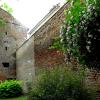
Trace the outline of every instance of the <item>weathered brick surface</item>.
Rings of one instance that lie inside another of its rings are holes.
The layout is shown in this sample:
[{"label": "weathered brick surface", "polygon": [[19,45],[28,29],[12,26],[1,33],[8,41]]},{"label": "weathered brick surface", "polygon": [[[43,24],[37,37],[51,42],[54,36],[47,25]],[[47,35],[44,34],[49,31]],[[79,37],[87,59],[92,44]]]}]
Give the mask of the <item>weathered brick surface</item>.
[{"label": "weathered brick surface", "polygon": [[4,80],[8,78],[6,76],[5,73],[1,72],[0,72],[0,80]]},{"label": "weathered brick surface", "polygon": [[87,71],[86,82],[87,86],[93,89],[94,91],[94,100],[100,100],[100,72],[96,72],[98,71],[91,69],[93,70],[89,70]]},{"label": "weathered brick surface", "polygon": [[36,65],[34,66],[42,68],[43,67],[51,67],[60,65],[64,63],[64,57],[63,53],[62,53],[59,51],[55,49],[43,49],[45,50],[35,53],[35,63]]},{"label": "weathered brick surface", "polygon": [[[16,50],[19,46],[23,44],[23,43],[26,39],[27,33],[26,35],[27,29],[27,28],[20,24],[15,18],[5,11],[0,8],[0,20],[3,20],[5,24],[4,26],[0,26],[0,70],[1,76],[0,74],[0,79],[7,78],[7,79],[10,78],[15,78],[16,76],[16,70],[15,72],[16,66]],[[3,63],[9,63],[9,67],[4,67]]]},{"label": "weathered brick surface", "polygon": [[34,40],[35,44],[34,42],[35,46],[35,50],[38,51],[48,47],[50,44],[51,46],[52,40],[53,38],[59,35],[60,35],[60,28],[63,23],[63,22],[65,18],[64,11],[68,6],[68,4],[66,4],[60,8],[57,9],[57,10],[52,17],[49,18],[47,22],[40,27],[35,33],[31,33],[34,35]]},{"label": "weathered brick surface", "polygon": [[[52,17],[49,18],[47,22],[46,20],[46,23],[41,26],[35,33],[33,31],[32,33],[34,37],[34,41],[35,57],[35,66],[37,67],[41,66],[42,67],[49,66],[53,66],[59,64],[63,63],[61,64],[65,63],[62,61],[64,58],[63,54],[59,53],[58,54],[58,50],[50,50],[48,49],[51,44],[52,46],[52,41],[54,38],[55,37],[60,35],[60,28],[63,23],[63,22],[65,18],[64,11],[64,10],[70,5],[66,4],[64,5],[60,8],[57,9],[52,16]],[[58,58],[58,62],[57,60]]]},{"label": "weathered brick surface", "polygon": [[22,43],[23,45],[24,40],[25,41],[27,37],[26,31],[27,33],[28,30],[29,29],[24,26],[17,20],[11,15],[2,9],[0,7],[0,20],[4,20],[5,24],[6,22],[5,26],[1,27],[0,28],[0,33],[4,34],[3,33],[5,34],[5,32],[9,32],[7,33],[11,35],[10,36],[14,37],[16,39],[16,43],[19,47]]}]

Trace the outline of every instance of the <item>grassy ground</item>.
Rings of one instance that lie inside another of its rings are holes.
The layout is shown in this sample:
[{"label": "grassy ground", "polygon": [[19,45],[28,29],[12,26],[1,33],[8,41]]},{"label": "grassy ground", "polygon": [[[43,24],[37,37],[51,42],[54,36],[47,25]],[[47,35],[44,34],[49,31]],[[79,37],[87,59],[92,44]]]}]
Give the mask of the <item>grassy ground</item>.
[{"label": "grassy ground", "polygon": [[27,100],[27,97],[26,96],[23,96],[14,98],[4,99],[0,99],[1,100]]}]

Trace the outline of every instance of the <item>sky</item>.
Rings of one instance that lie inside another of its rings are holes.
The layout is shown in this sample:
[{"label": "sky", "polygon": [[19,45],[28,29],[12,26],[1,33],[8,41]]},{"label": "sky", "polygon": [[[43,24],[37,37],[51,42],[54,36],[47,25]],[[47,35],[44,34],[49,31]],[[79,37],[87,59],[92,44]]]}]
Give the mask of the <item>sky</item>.
[{"label": "sky", "polygon": [[50,10],[53,6],[59,3],[61,4],[59,5],[63,5],[64,4],[66,0],[2,0],[7,3],[8,3],[9,6],[13,9],[13,13],[12,15],[17,19],[24,25],[30,29],[31,29],[45,16]]}]

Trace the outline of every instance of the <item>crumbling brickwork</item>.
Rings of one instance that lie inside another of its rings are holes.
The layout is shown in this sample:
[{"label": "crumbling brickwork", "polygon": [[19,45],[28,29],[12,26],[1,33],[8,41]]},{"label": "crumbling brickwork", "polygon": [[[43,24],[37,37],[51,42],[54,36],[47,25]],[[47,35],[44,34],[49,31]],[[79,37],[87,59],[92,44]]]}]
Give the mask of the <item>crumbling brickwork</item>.
[{"label": "crumbling brickwork", "polygon": [[12,78],[15,78],[16,76],[16,49],[21,46],[26,39],[27,34],[26,33],[28,29],[20,24],[17,20],[8,13],[0,8],[0,20],[4,20],[3,21],[5,24],[1,26],[0,27],[0,80]]}]

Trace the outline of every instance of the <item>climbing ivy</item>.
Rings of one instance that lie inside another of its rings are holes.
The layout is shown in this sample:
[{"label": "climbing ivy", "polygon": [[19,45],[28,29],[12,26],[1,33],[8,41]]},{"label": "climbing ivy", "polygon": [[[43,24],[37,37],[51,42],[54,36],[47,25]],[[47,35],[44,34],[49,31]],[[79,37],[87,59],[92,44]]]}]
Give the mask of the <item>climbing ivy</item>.
[{"label": "climbing ivy", "polygon": [[70,51],[72,57],[73,57],[77,58],[78,62],[84,64],[85,64],[89,67],[93,67],[100,68],[100,51],[99,47],[100,41],[100,6],[100,1],[98,0],[68,0],[70,7],[65,10],[65,14],[66,16],[64,24],[62,30],[61,39],[60,41],[62,44],[61,48],[65,48],[63,50],[67,52]]},{"label": "climbing ivy", "polygon": [[[64,11],[64,12],[66,16],[64,23],[61,28],[60,37],[60,42],[61,43],[57,44],[62,46],[56,46],[57,47],[62,47],[57,49],[61,49],[64,53],[66,55],[69,51],[71,55],[72,56],[76,56],[77,58],[78,54],[78,49],[79,47],[76,42],[77,42],[78,32],[78,26],[77,26],[80,21],[80,18],[82,15],[86,10],[86,6],[85,2],[81,2],[80,0],[69,0],[67,1],[70,6]],[[53,47],[54,46],[55,49],[55,46],[54,44],[56,44],[54,40]]]},{"label": "climbing ivy", "polygon": [[72,55],[73,56],[77,58],[79,62],[85,64],[90,67],[94,67],[99,68],[100,66],[100,51],[99,47],[100,41],[100,8],[98,4],[100,4],[100,1],[98,0],[69,0],[70,4],[71,4],[69,8],[65,11],[66,17],[65,22],[67,26],[66,32],[67,44],[67,49],[69,49]]}]

